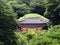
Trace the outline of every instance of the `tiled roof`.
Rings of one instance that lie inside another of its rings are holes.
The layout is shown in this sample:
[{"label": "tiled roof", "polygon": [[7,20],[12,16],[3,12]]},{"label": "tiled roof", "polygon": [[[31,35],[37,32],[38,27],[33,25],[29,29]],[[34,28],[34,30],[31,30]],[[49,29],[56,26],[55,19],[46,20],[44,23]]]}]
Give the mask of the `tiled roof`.
[{"label": "tiled roof", "polygon": [[27,18],[22,21],[19,21],[19,24],[37,24],[44,23],[48,23],[40,18]]}]

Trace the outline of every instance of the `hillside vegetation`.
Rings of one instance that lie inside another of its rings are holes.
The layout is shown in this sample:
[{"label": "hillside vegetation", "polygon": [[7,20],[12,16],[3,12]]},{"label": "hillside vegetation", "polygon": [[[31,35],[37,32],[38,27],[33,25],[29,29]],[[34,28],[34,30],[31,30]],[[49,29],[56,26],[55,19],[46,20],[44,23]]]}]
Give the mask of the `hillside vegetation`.
[{"label": "hillside vegetation", "polygon": [[[0,0],[0,45],[60,45],[60,0]],[[48,30],[36,31],[30,32],[32,31],[26,32],[17,32],[18,21],[21,21],[25,19],[26,18],[35,18],[36,17],[40,17],[42,19],[47,21],[48,22],[49,20],[50,25]]]}]

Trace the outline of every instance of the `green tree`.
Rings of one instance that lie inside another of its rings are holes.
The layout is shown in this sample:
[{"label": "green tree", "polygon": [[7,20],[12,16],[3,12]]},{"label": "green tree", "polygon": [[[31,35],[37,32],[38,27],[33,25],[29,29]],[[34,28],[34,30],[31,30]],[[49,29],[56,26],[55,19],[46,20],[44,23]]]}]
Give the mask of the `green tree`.
[{"label": "green tree", "polygon": [[[6,4],[4,1],[0,0],[0,42],[3,42],[3,45],[16,45],[16,41],[15,37],[16,39],[14,32],[14,30],[16,30],[17,23],[17,19],[16,15],[13,10],[10,4]],[[0,45],[2,45],[1,43]]]},{"label": "green tree", "polygon": [[28,2],[30,1],[26,0],[28,1],[24,0],[15,0],[14,3],[12,1],[12,6],[14,10],[18,15],[18,17],[20,17],[24,15],[25,14],[30,13],[32,8],[30,6],[29,8]]},{"label": "green tree", "polygon": [[45,7],[43,5],[43,0],[14,0],[14,4],[12,1],[10,1],[12,4],[14,10],[18,15],[18,17],[20,17],[28,13],[37,13],[43,15],[44,11],[45,11]]},{"label": "green tree", "polygon": [[60,13],[59,15],[60,9],[60,0],[44,0],[44,5],[45,3],[46,10],[44,14],[44,17],[45,15],[48,19],[49,18],[53,25],[58,24],[60,24],[59,18],[60,20]]},{"label": "green tree", "polygon": [[44,5],[43,0],[31,0],[30,6],[33,8],[31,12],[33,13],[37,13],[43,15],[45,11],[45,9]]}]

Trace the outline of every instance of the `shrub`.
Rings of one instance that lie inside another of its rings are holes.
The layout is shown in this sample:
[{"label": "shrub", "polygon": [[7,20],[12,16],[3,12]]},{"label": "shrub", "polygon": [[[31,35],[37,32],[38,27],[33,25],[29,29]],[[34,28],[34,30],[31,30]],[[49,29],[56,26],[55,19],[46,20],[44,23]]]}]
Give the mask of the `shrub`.
[{"label": "shrub", "polygon": [[59,45],[60,43],[60,26],[54,26],[48,30],[39,31],[35,31],[31,32],[33,31],[23,32],[16,32],[16,36],[18,37],[17,40],[18,38],[17,43],[19,45]]}]

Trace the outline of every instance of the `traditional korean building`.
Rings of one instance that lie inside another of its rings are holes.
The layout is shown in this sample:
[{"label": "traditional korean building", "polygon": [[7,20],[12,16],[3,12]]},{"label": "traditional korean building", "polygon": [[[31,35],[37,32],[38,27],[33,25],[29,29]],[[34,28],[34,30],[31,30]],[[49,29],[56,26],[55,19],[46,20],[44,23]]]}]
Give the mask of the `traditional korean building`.
[{"label": "traditional korean building", "polygon": [[19,30],[22,31],[30,31],[28,30],[33,31],[43,30],[46,29],[47,31],[48,27],[46,26],[47,22],[47,21],[40,18],[41,17],[38,17],[34,18],[26,18],[22,21],[18,21]]}]

